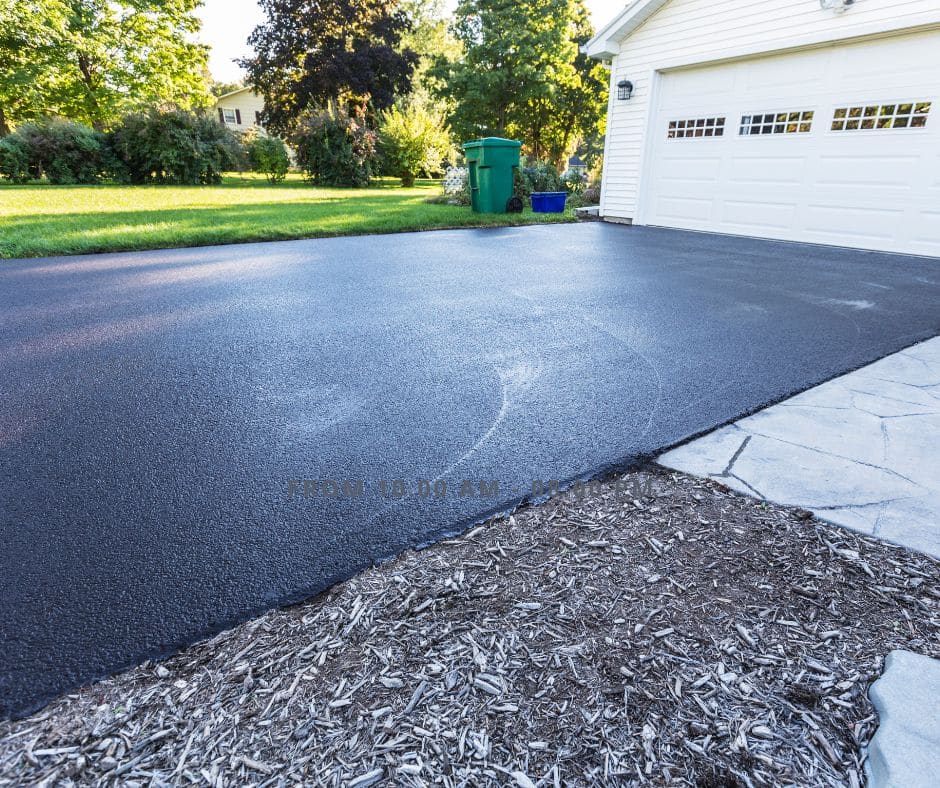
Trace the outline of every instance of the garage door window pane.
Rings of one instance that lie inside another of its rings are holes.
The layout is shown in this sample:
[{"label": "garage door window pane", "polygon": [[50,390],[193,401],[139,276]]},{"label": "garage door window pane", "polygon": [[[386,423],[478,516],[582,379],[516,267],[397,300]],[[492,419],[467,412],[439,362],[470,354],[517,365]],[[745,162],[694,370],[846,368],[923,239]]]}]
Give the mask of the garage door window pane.
[{"label": "garage door window pane", "polygon": [[791,111],[775,113],[762,113],[742,115],[739,132],[741,136],[750,136],[772,134],[787,134],[808,133],[811,129],[814,111],[806,110],[802,111]]},{"label": "garage door window pane", "polygon": [[835,109],[831,129],[835,131],[848,131],[882,129],[925,128],[932,103],[928,101],[910,101],[895,104],[877,105],[870,105],[859,107],[845,107]]},{"label": "garage door window pane", "polygon": [[712,137],[719,137],[723,136],[726,118],[722,117],[712,117],[710,118],[701,118],[669,121],[667,131],[667,139],[674,139]]}]

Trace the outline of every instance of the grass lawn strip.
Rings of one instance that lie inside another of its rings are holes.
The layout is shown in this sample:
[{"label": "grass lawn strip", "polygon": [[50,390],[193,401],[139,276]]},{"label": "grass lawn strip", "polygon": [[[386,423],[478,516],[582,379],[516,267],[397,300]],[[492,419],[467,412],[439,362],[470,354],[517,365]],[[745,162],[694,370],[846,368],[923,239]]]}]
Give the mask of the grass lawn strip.
[{"label": "grass lawn strip", "polygon": [[817,522],[809,514],[750,500],[714,483],[652,468],[624,476],[630,486],[652,484],[645,497],[626,496],[609,484],[587,496],[571,492],[475,529],[466,535],[364,572],[313,601],[269,614],[185,650],[159,664],[147,664],[56,701],[34,717],[0,725],[0,781],[9,783],[214,784],[401,785],[651,785],[690,786],[854,785],[864,782],[862,749],[878,724],[866,694],[888,651],[899,648],[940,656],[940,564],[929,558]]},{"label": "grass lawn strip", "polygon": [[311,187],[295,175],[274,187],[257,176],[228,177],[222,186],[189,187],[169,186],[0,186],[0,257],[11,258],[137,250],[421,230],[575,221],[572,210],[562,214],[536,214],[527,209],[523,214],[479,215],[467,207],[426,203],[427,198],[441,194],[439,181],[421,181],[413,188],[404,189],[391,180],[379,181],[369,189],[334,189]]}]

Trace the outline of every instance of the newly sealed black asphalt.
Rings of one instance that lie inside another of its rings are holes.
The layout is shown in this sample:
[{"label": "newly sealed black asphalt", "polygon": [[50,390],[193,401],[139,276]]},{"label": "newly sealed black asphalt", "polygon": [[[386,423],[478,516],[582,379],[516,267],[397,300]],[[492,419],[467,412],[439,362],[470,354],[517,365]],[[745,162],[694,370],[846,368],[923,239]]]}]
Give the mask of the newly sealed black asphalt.
[{"label": "newly sealed black asphalt", "polygon": [[0,714],[20,715],[58,693],[203,636],[272,606],[305,598],[371,564],[453,532],[530,494],[534,483],[571,480],[635,462],[683,439],[940,332],[940,261],[596,223],[582,225],[414,234],[0,262]]}]

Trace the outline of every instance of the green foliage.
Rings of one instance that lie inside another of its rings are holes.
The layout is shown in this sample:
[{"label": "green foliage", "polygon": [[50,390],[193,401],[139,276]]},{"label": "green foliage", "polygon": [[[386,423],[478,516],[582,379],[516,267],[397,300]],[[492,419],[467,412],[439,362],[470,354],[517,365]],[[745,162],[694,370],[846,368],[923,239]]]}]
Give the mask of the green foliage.
[{"label": "green foliage", "polygon": [[376,151],[376,134],[365,123],[361,113],[356,115],[341,113],[338,118],[328,113],[320,112],[309,115],[301,121],[291,140],[296,151],[298,166],[315,185],[329,186],[360,187],[368,185],[372,175],[371,163]]},{"label": "green foliage", "polygon": [[21,135],[14,134],[0,139],[0,175],[13,183],[22,184],[39,177],[39,171],[30,167],[30,150],[27,140]]},{"label": "green foliage", "polygon": [[254,57],[240,61],[248,74],[248,81],[265,99],[265,127],[280,135],[292,134],[305,114],[328,110],[337,123],[342,123],[344,111],[364,108],[368,103],[378,110],[391,106],[396,96],[407,93],[418,57],[411,49],[401,47],[401,37],[409,28],[409,21],[395,0],[260,0],[267,18],[248,38],[256,53]]},{"label": "green foliage", "polygon": [[548,162],[528,162],[523,166],[516,169],[514,175],[514,192],[524,200],[527,204],[531,204],[531,193],[536,192],[558,192],[567,190],[565,181],[559,174],[554,165]]},{"label": "green foliage", "polygon": [[242,89],[245,86],[240,82],[226,82],[212,81],[209,89],[212,96],[216,98]]},{"label": "green foliage", "polygon": [[562,177],[564,189],[573,194],[580,195],[584,192],[588,184],[588,179],[586,175],[575,173],[570,173]]},{"label": "green foliage", "polygon": [[288,151],[284,143],[280,139],[261,135],[252,131],[245,134],[243,140],[247,153],[248,161],[253,171],[264,174],[268,181],[273,184],[284,180],[289,169],[290,163]]},{"label": "green foliage", "polygon": [[196,12],[202,0],[13,0],[0,10],[0,128],[48,116],[57,115],[105,129],[125,113],[151,106],[171,104],[184,108],[205,107],[210,101],[206,83],[207,47],[193,42],[200,25]]},{"label": "green foliage", "polygon": [[[445,0],[402,0],[400,6],[409,21],[409,28],[402,34],[401,49],[414,51],[418,57],[418,63],[412,76],[412,95],[417,101],[428,102],[433,94],[439,95],[444,86],[441,76],[441,66],[458,61],[463,53],[463,47],[450,28],[450,11]],[[448,111],[454,107],[447,107]]]},{"label": "green foliage", "polygon": [[45,95],[49,90],[48,78],[43,65],[56,56],[56,43],[65,33],[65,17],[55,3],[40,8],[37,2],[14,1],[0,4],[0,137],[9,133],[16,124],[41,118],[48,114]]},{"label": "green foliage", "polygon": [[606,106],[606,75],[602,66],[580,53],[580,46],[593,34],[584,0],[532,0],[523,4],[501,0],[460,0],[457,7],[454,30],[466,54],[457,62],[440,64],[434,71],[441,80],[440,94],[455,103],[451,125],[461,140],[497,135],[522,139],[525,151],[535,158],[561,162],[580,137],[595,133],[603,122]]},{"label": "green foliage", "polygon": [[25,123],[0,143],[0,174],[12,181],[21,183],[27,180],[44,176],[53,184],[89,184],[98,182],[107,167],[108,149],[103,135],[84,125],[57,119],[37,123]]},{"label": "green foliage", "polygon": [[216,184],[221,182],[223,172],[239,168],[241,164],[241,144],[236,134],[206,115],[177,110],[128,115],[110,134],[111,146],[120,165],[119,178],[131,183],[200,184]]},{"label": "green foliage", "polygon": [[388,167],[389,173],[400,177],[404,187],[412,186],[417,176],[423,173],[429,177],[440,173],[444,164],[453,158],[453,144],[441,114],[416,102],[406,106],[397,106],[383,113],[379,120],[379,139],[382,155]]}]

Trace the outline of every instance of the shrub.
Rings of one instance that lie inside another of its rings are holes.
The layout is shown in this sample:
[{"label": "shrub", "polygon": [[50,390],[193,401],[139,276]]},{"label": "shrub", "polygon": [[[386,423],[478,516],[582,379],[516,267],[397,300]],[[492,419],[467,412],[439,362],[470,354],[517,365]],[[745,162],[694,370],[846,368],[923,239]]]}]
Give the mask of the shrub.
[{"label": "shrub", "polygon": [[52,184],[88,184],[98,182],[107,168],[108,154],[105,137],[91,128],[78,123],[57,119],[24,124],[0,143],[0,172],[8,179],[21,183],[33,178],[46,177]]},{"label": "shrub", "polygon": [[554,165],[548,162],[526,162],[526,164],[515,171],[514,184],[514,192],[523,199],[527,205],[531,205],[531,193],[536,192],[552,192],[567,191],[564,179],[559,174]]},{"label": "shrub", "polygon": [[253,171],[263,173],[272,184],[285,180],[290,163],[287,147],[280,139],[261,135],[253,131],[248,131],[243,140],[246,148],[248,161]]},{"label": "shrub", "polygon": [[562,179],[563,186],[569,193],[581,196],[587,187],[588,181],[587,176],[574,172],[564,176]]},{"label": "shrub", "polygon": [[28,142],[21,135],[14,133],[0,140],[0,175],[14,183],[22,184],[39,177],[39,170],[31,167]]},{"label": "shrub", "polygon": [[406,108],[394,107],[380,115],[379,137],[382,155],[391,173],[401,178],[402,187],[413,186],[417,176],[423,173],[428,176],[441,172],[442,166],[453,157],[453,144],[442,114],[433,112],[417,103]]},{"label": "shrub", "polygon": [[585,205],[598,205],[600,202],[600,194],[601,190],[600,185],[592,185],[585,189],[582,195],[582,199]]},{"label": "shrub", "polygon": [[127,115],[110,135],[111,146],[120,164],[119,178],[131,183],[160,183],[185,185],[216,184],[221,182],[223,172],[241,168],[243,152],[237,135],[207,115],[177,110]]},{"label": "shrub", "polygon": [[361,116],[354,117],[345,113],[336,118],[324,112],[310,115],[301,121],[299,128],[292,136],[291,141],[296,151],[298,166],[313,183],[318,185],[359,187],[368,185],[372,176],[372,163],[376,148],[376,134],[366,126]]}]

